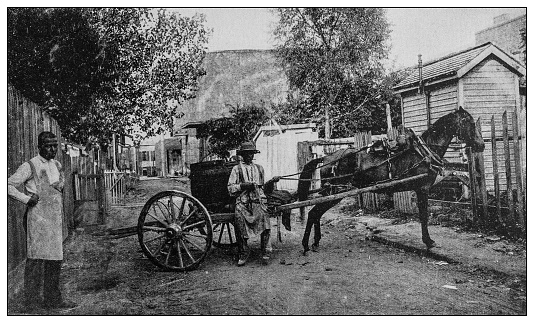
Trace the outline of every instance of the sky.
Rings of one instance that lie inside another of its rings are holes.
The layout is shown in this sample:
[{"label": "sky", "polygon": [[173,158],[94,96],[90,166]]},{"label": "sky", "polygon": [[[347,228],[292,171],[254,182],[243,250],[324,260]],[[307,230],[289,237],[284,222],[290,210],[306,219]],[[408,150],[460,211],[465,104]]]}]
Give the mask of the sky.
[{"label": "sky", "polygon": [[[417,55],[421,54],[424,61],[435,59],[475,45],[475,33],[493,25],[493,18],[506,12],[512,18],[526,13],[526,8],[405,8],[386,8],[386,17],[391,26],[391,48],[389,66],[394,68],[411,66],[417,64]],[[248,49],[273,49],[274,42],[272,31],[276,22],[276,18],[268,8],[201,8],[199,9],[174,9],[183,15],[190,16],[197,12],[206,14],[206,26],[214,30],[208,46],[209,51]]]}]

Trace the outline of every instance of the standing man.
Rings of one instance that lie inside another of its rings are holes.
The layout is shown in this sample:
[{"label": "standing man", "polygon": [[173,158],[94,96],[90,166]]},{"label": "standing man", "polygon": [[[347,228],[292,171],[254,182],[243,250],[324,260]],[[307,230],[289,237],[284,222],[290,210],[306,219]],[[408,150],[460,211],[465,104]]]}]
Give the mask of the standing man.
[{"label": "standing man", "polygon": [[267,210],[267,201],[265,193],[270,193],[274,188],[274,184],[281,178],[275,177],[264,184],[264,170],[262,166],[253,163],[254,154],[259,153],[253,142],[244,142],[236,153],[242,157],[242,160],[239,164],[233,167],[228,182],[228,190],[231,196],[236,196],[236,223],[235,228],[237,232],[238,241],[240,256],[239,254],[238,266],[243,266],[246,262],[250,254],[250,250],[247,244],[247,240],[251,235],[260,234],[262,259],[266,263],[270,258],[270,253],[272,250],[270,243],[270,230],[271,228],[269,214]]},{"label": "standing man", "polygon": [[[58,149],[58,141],[56,135],[51,132],[46,131],[39,134],[38,139],[39,155],[22,164],[8,180],[8,194],[13,198],[27,205],[24,222],[27,238],[27,257],[24,278],[24,293],[26,310],[32,312],[41,307],[47,309],[76,307],[74,303],[67,301],[62,298],[59,285],[61,264],[63,259],[63,232],[62,228],[63,208],[62,193],[64,185],[64,178],[61,164],[54,159]],[[25,193],[18,191],[16,187],[23,185]]]}]

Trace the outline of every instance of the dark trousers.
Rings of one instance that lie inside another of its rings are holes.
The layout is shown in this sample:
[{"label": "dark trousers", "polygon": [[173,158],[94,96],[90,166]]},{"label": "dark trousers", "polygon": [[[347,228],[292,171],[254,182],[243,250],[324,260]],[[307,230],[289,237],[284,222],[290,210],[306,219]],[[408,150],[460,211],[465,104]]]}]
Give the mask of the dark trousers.
[{"label": "dark trousers", "polygon": [[[26,261],[24,283],[25,304],[29,305],[34,304],[39,304],[43,301],[51,304],[61,302],[61,294],[59,286],[60,271],[62,260],[54,260],[32,259],[28,258]],[[41,289],[42,291],[42,299],[41,296]]]}]

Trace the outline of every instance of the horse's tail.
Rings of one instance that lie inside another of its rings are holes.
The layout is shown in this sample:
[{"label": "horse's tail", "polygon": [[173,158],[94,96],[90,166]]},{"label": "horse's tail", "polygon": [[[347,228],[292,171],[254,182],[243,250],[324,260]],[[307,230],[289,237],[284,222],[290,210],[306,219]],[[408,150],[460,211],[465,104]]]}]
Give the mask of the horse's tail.
[{"label": "horse's tail", "polygon": [[298,189],[297,191],[298,195],[298,200],[301,201],[306,200],[308,196],[309,190],[311,183],[310,179],[312,178],[314,172],[317,168],[318,164],[323,161],[323,157],[317,158],[311,161],[304,165],[303,169],[299,178]]}]

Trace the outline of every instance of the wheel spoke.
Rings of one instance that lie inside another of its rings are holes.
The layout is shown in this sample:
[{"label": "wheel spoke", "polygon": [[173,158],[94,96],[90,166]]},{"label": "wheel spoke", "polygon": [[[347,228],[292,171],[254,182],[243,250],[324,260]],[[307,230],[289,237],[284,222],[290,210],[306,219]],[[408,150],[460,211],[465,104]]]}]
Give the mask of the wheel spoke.
[{"label": "wheel spoke", "polygon": [[[164,207],[164,204],[162,202],[158,201],[154,206],[154,210],[157,203],[157,205],[160,211],[163,215],[163,216],[169,223],[169,220],[166,215],[167,211],[166,213],[162,208],[162,204]],[[167,210],[168,212],[168,209]]]},{"label": "wheel spoke", "polygon": [[172,248],[173,244],[171,243],[169,246],[168,252],[165,259],[165,264],[168,265],[169,265],[169,262],[170,256],[172,252]]},{"label": "wheel spoke", "polygon": [[[184,241],[187,241],[189,243],[193,246],[200,251],[204,251],[204,249],[192,241],[184,237]],[[185,242],[184,243],[185,246]]]},{"label": "wheel spoke", "polygon": [[184,250],[185,250],[187,254],[193,262],[195,262],[195,258],[193,256],[184,242],[182,240],[182,244],[184,248]]},{"label": "wheel spoke", "polygon": [[174,206],[175,206],[173,201],[173,197],[171,194],[169,197],[169,202],[168,202],[170,210],[171,223],[174,223],[175,219],[176,219],[175,214],[175,210]]},{"label": "wheel spoke", "polygon": [[182,197],[182,202],[179,210],[178,217],[178,218],[181,217],[182,213],[183,213],[186,201],[186,199]]},{"label": "wheel spoke", "polygon": [[162,241],[155,252],[154,254],[153,252],[153,256],[156,257],[157,257],[159,253],[160,254],[162,249],[165,244],[166,244],[167,240],[163,240],[165,241]]},{"label": "wheel spoke", "polygon": [[205,220],[201,220],[201,221],[182,227],[184,228],[181,229],[185,231],[188,230],[197,226],[203,225],[207,222]]},{"label": "wheel spoke", "polygon": [[195,206],[195,209],[189,214],[187,216],[181,223],[182,225],[187,222],[188,219],[192,216],[197,213],[199,209]]},{"label": "wheel spoke", "polygon": [[179,264],[179,265],[182,269],[184,266],[183,259],[181,251],[181,246],[180,248],[179,240],[176,240],[176,246],[178,258]]},{"label": "wheel spoke", "polygon": [[161,239],[165,237],[165,235],[163,234],[158,236],[157,236],[151,239],[145,241],[145,244],[149,243],[158,239]]},{"label": "wheel spoke", "polygon": [[166,228],[168,228],[169,227],[167,223],[166,223],[154,216],[150,213],[148,213],[148,215],[160,223]]}]

